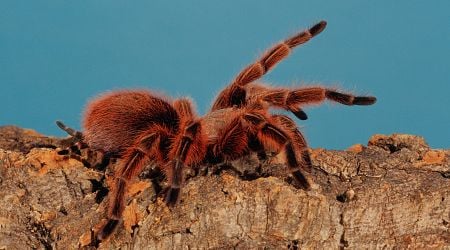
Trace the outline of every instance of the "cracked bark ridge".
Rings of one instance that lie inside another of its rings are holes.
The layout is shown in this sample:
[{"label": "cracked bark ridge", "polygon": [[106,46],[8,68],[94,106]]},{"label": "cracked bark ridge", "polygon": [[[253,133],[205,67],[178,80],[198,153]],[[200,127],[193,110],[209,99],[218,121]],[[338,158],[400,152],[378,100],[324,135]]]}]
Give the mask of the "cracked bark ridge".
[{"label": "cracked bark ridge", "polygon": [[[146,169],[129,191],[130,199],[115,236],[97,246],[101,249],[127,248],[134,249],[160,249],[265,248],[269,249],[338,248],[358,249],[365,248],[430,248],[437,249],[450,247],[450,150],[431,150],[422,137],[409,135],[374,135],[366,145],[358,145],[346,151],[318,149],[311,150],[313,167],[311,175],[316,184],[312,190],[307,192],[296,188],[283,165],[274,157],[261,163],[255,155],[242,160],[220,165],[200,168],[200,171],[188,173],[180,203],[170,210],[155,193],[155,184],[160,179],[151,168]],[[64,140],[46,137],[35,132],[14,127],[0,127],[0,249],[22,249],[26,248],[55,249],[94,248],[92,236],[104,219],[106,200],[102,199],[107,192],[108,173],[86,167],[78,161],[57,154],[55,148],[64,144]],[[85,156],[89,158],[93,155],[84,151]]]}]

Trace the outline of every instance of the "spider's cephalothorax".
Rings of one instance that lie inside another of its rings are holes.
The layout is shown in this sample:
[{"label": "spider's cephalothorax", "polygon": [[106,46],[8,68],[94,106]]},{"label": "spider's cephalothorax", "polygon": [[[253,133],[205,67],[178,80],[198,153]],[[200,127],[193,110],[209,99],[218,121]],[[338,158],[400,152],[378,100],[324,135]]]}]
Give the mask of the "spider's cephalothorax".
[{"label": "spider's cephalothorax", "polygon": [[[377,99],[371,96],[356,96],[320,86],[292,88],[275,88],[255,82],[282,60],[288,56],[293,48],[306,42],[321,32],[326,27],[326,21],[321,21],[313,26],[278,44],[271,48],[256,62],[245,68],[218,96],[214,102],[211,111],[202,117],[196,115],[190,100],[185,98],[172,100],[145,90],[134,90],[114,91],[103,95],[90,102],[85,112],[82,135],[78,134],[82,141],[92,149],[118,156],[120,167],[115,173],[115,183],[110,187],[108,215],[108,221],[98,234],[98,239],[103,239],[112,233],[122,216],[126,199],[125,194],[130,182],[136,177],[149,162],[154,162],[165,172],[170,186],[166,194],[166,203],[173,206],[177,201],[183,181],[183,169],[197,164],[237,159],[253,152],[263,152],[267,150],[284,153],[286,164],[293,176],[305,190],[311,187],[310,181],[305,172],[311,167],[311,163],[306,142],[293,120],[284,115],[274,115],[269,112],[269,108],[273,107],[287,110],[303,121],[308,116],[302,111],[303,106],[320,103],[326,100],[337,102],[346,105],[372,105]],[[61,122],[60,127],[64,128]]]}]

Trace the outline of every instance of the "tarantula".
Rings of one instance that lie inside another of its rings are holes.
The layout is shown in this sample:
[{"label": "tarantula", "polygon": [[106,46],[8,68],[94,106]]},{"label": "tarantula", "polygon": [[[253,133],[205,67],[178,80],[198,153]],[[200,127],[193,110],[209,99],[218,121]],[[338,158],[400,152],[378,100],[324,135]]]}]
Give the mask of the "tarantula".
[{"label": "tarantula", "polygon": [[131,181],[151,162],[156,163],[166,175],[169,185],[165,197],[166,203],[170,206],[176,205],[183,182],[183,169],[204,163],[216,163],[240,158],[252,152],[260,152],[271,151],[276,153],[283,152],[285,157],[285,163],[296,181],[305,189],[309,189],[311,184],[306,172],[312,167],[306,141],[293,120],[286,115],[270,114],[269,108],[274,107],[289,111],[302,120],[307,119],[307,115],[301,108],[306,105],[318,104],[328,99],[346,105],[370,105],[375,103],[376,98],[371,96],[356,96],[320,86],[292,88],[276,88],[255,82],[291,53],[293,48],[306,42],[323,31],[327,22],[322,21],[265,51],[258,60],[241,71],[228,87],[219,93],[208,113],[202,117],[196,115],[192,103],[188,98],[170,99],[147,90],[125,90],[109,92],[98,97],[89,103],[85,111],[83,125],[84,129],[82,133],[72,130],[58,121],[59,126],[79,139],[93,150],[99,150],[110,155],[116,155],[120,160],[118,169],[115,173],[114,183],[109,194],[108,221],[97,235],[99,240],[109,237],[120,220],[124,211],[126,189]]}]

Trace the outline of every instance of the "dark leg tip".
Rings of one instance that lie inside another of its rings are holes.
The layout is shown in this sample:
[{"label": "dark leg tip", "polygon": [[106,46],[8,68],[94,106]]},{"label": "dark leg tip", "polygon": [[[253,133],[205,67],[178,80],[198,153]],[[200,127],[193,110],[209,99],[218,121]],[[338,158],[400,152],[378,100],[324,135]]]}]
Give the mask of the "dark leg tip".
[{"label": "dark leg tip", "polygon": [[66,126],[64,123],[58,120],[57,119],[56,124],[59,128],[63,130],[70,135],[76,138],[78,139],[76,140],[81,140],[82,136],[82,133],[71,128]]},{"label": "dark leg tip", "polygon": [[69,150],[65,149],[61,150],[60,150],[56,153],[59,155],[69,155],[70,151],[69,153]]},{"label": "dark leg tip", "polygon": [[303,120],[307,120],[308,116],[307,115],[302,109],[297,109],[299,110],[291,110],[291,111],[298,119]]},{"label": "dark leg tip", "polygon": [[355,97],[353,101],[353,104],[356,105],[371,105],[375,103],[377,99],[375,98],[377,97],[368,96],[366,97]]},{"label": "dark leg tip", "polygon": [[297,170],[291,173],[297,182],[301,187],[302,189],[306,190],[310,190],[311,188],[311,186],[309,182],[304,175],[300,170]]},{"label": "dark leg tip", "polygon": [[320,33],[324,30],[327,24],[327,22],[323,20],[321,21],[310,28],[309,31],[312,36],[315,36]]},{"label": "dark leg tip", "polygon": [[166,194],[165,199],[166,204],[170,207],[174,207],[178,201],[179,194],[180,192],[180,188],[169,188]]},{"label": "dark leg tip", "polygon": [[118,224],[119,222],[119,220],[109,219],[108,221],[99,232],[97,236],[97,239],[100,240],[100,241],[105,239],[111,235]]},{"label": "dark leg tip", "polygon": [[57,120],[56,123],[56,124],[60,129],[65,130],[66,126],[65,125],[62,121]]}]

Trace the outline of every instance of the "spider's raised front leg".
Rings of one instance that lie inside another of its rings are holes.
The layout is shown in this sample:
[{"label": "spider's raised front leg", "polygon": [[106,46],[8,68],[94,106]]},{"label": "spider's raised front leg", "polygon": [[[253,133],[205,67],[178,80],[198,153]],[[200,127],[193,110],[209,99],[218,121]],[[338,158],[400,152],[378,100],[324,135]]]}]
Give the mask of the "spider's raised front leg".
[{"label": "spider's raised front leg", "polygon": [[251,100],[251,102],[266,102],[270,106],[284,109],[292,113],[301,120],[307,120],[308,116],[303,110],[303,109],[298,106],[292,105],[285,105],[284,102],[285,96],[284,89],[276,88],[256,83],[252,83],[247,85],[247,100]]},{"label": "spider's raised front leg", "polygon": [[357,96],[350,94],[340,92],[334,89],[327,88],[320,86],[313,87],[287,88],[273,88],[259,84],[252,84],[249,89],[249,99],[257,100],[265,102],[271,106],[281,108],[290,111],[300,119],[302,120],[306,119],[306,115],[300,107],[313,104],[318,104],[326,100],[337,102],[346,105],[371,105],[376,102],[376,98],[372,96]]},{"label": "spider's raised front leg", "polygon": [[314,104],[318,104],[326,100],[337,102],[346,105],[373,105],[376,101],[376,97],[370,96],[357,96],[347,93],[343,93],[333,89],[318,86],[316,87],[306,87],[291,89],[271,89],[267,91],[261,96],[264,101],[268,102],[272,105],[289,110],[296,107]]},{"label": "spider's raised front leg", "polygon": [[245,104],[246,96],[246,92],[245,85],[259,79],[278,63],[288,56],[293,48],[297,46],[305,43],[325,29],[326,25],[326,21],[321,21],[313,26],[278,44],[269,49],[258,61],[248,66],[238,74],[238,75],[231,84],[220,93],[216,99],[212,107],[212,111],[234,106],[235,105],[240,106]]}]

